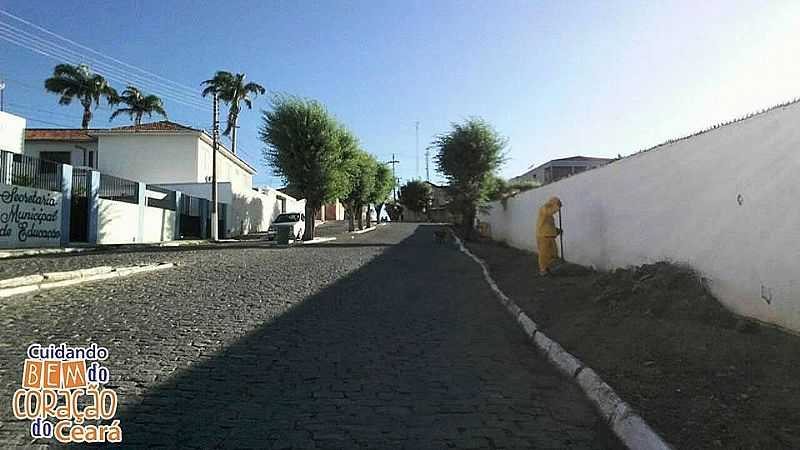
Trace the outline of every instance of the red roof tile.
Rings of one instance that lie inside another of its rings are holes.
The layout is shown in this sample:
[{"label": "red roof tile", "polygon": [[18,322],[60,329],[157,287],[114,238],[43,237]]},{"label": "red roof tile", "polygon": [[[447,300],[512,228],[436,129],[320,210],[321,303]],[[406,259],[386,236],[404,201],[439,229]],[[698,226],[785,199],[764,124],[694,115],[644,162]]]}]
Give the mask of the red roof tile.
[{"label": "red roof tile", "polygon": [[173,122],[166,120],[154,122],[137,125],[124,126],[111,128],[103,131],[129,131],[133,132],[142,131],[189,131],[198,132],[202,130],[192,128]]},{"label": "red roof tile", "polygon": [[93,130],[75,129],[45,129],[27,128],[25,131],[25,140],[38,141],[60,141],[83,142],[93,142],[97,139],[89,134]]}]

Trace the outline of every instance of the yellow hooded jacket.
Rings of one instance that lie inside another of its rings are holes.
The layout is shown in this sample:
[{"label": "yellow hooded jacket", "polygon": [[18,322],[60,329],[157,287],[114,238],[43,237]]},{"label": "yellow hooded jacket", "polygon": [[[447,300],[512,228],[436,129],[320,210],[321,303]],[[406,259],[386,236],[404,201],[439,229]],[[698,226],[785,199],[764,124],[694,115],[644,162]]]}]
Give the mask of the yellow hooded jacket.
[{"label": "yellow hooded jacket", "polygon": [[536,233],[539,261],[539,269],[540,273],[545,273],[551,267],[558,257],[558,249],[555,242],[555,238],[559,235],[559,231],[555,225],[554,214],[560,210],[562,203],[558,197],[552,197],[539,209],[537,222]]}]

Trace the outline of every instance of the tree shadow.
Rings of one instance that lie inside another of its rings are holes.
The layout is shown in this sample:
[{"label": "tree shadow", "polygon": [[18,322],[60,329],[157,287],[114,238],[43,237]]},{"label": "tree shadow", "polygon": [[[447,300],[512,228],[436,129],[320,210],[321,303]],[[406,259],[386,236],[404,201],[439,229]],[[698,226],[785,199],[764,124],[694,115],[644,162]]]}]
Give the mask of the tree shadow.
[{"label": "tree shadow", "polygon": [[212,448],[427,448],[468,447],[472,448],[540,446],[582,448],[608,448],[603,433],[597,434],[597,418],[576,388],[553,371],[533,350],[523,334],[497,305],[477,266],[458,252],[454,244],[436,245],[432,227],[421,227],[399,244],[391,246],[369,263],[250,332],[231,345],[154,386],[120,413],[125,448],[150,446]]}]

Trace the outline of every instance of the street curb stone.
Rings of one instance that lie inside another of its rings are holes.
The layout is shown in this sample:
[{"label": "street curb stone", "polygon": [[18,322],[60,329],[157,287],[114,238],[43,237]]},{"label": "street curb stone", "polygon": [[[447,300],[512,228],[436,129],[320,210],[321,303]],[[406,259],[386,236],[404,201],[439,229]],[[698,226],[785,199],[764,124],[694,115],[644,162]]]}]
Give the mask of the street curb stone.
[{"label": "street curb stone", "polygon": [[589,400],[595,407],[614,433],[627,448],[638,450],[672,450],[671,446],[665,441],[626,403],[616,393],[595,371],[584,365],[581,361],[543,333],[526,313],[499,289],[492,277],[485,262],[468,250],[458,236],[453,234],[461,252],[473,259],[482,268],[485,280],[494,292],[499,300],[519,323],[526,335],[531,336],[534,344],[543,355],[562,373],[566,375],[579,385]]},{"label": "street curb stone", "polygon": [[536,324],[524,313],[520,313],[517,319],[518,322],[522,327],[525,332],[529,337],[533,338],[535,333],[536,333],[538,328]]},{"label": "street curb stone", "polygon": [[137,266],[117,267],[105,266],[61,272],[52,272],[18,277],[0,281],[0,299],[16,295],[42,290],[64,287],[86,282],[126,276],[139,273],[166,269],[176,266],[172,263],[160,263]]}]

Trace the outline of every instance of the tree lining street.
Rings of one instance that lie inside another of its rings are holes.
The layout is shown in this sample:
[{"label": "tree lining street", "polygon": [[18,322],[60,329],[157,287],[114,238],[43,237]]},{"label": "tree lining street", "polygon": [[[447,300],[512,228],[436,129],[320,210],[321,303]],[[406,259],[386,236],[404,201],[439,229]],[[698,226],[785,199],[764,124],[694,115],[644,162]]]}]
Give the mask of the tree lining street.
[{"label": "tree lining street", "polygon": [[[111,351],[107,364],[120,399],[123,442],[129,446],[279,448],[605,448],[616,445],[576,386],[561,377],[537,354],[516,325],[496,303],[477,266],[451,244],[435,244],[432,225],[394,224],[366,234],[328,244],[279,249],[259,245],[73,256],[103,264],[103,258],[176,261],[181,265],[168,271],[4,299],[0,311],[0,386],[7,405],[20,380],[25,349],[31,342],[104,345]],[[27,422],[16,420],[5,407],[0,418],[0,446],[29,445]]]}]

